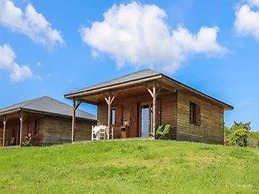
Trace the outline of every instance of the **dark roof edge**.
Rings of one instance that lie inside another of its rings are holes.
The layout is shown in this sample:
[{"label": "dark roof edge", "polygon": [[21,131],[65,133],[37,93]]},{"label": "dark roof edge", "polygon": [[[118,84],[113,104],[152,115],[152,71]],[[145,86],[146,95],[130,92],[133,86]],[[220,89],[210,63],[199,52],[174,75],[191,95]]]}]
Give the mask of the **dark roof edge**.
[{"label": "dark roof edge", "polygon": [[154,77],[154,78],[157,77],[156,79],[160,78],[164,75],[160,73],[153,75],[140,78],[131,80],[130,81],[126,81],[119,83],[112,84],[104,86],[94,88],[87,90],[88,89],[72,92],[64,95],[65,98],[72,98],[76,96],[76,95],[81,93],[88,92],[96,90],[100,90],[107,87],[114,87],[114,86],[123,84],[127,83],[134,82],[147,79]]},{"label": "dark roof edge", "polygon": [[97,90],[100,90],[109,87],[115,87],[115,86],[128,83],[143,80],[154,77],[156,79],[163,77],[178,84],[186,89],[205,97],[206,98],[211,99],[211,100],[223,105],[223,106],[227,107],[226,110],[233,110],[234,108],[234,107],[213,97],[206,94],[185,84],[170,77],[166,75],[161,73],[157,73],[157,74],[140,78],[131,80],[130,81],[126,81],[119,83],[103,86],[94,88],[87,90],[88,89],[73,92],[71,93],[65,94],[64,97],[67,98],[71,99],[78,96],[78,94],[83,94],[81,93],[89,92]]},{"label": "dark roof edge", "polygon": [[[14,113],[21,111],[33,113],[40,113],[45,115],[56,116],[64,117],[69,118],[67,117],[72,117],[72,114],[71,116],[69,115],[60,114],[56,113],[52,113],[45,111],[40,111],[32,109],[22,108],[18,108],[10,110],[0,113],[0,116],[2,116]],[[76,118],[81,119],[89,120],[94,121],[96,121],[96,119],[86,118],[87,117],[76,116]]]},{"label": "dark roof edge", "polygon": [[17,112],[21,111],[23,109],[21,107],[17,107],[17,108],[10,109],[8,110],[0,111],[0,116],[4,116],[3,115]]}]

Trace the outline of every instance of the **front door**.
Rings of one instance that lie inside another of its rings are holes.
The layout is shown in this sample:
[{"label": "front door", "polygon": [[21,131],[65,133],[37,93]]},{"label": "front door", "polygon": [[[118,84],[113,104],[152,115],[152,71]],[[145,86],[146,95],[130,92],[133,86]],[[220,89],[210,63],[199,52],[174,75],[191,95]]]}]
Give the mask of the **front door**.
[{"label": "front door", "polygon": [[140,121],[141,129],[140,134],[141,132],[140,136],[144,138],[150,137],[149,136],[149,134],[151,130],[152,124],[152,116],[151,105],[149,104],[143,104],[142,106],[141,104],[140,111],[140,117],[141,117]]}]

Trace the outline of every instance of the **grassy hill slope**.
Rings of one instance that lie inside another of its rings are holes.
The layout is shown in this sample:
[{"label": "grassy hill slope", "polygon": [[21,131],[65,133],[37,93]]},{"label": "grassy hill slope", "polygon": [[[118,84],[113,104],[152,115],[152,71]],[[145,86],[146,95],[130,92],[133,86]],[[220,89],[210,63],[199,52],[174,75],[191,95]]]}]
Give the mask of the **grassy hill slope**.
[{"label": "grassy hill slope", "polygon": [[41,147],[21,148],[4,148],[0,149],[0,193],[259,193],[259,149],[229,147],[192,143],[168,141],[133,140],[131,141],[96,142],[77,144],[70,144],[39,148]]}]

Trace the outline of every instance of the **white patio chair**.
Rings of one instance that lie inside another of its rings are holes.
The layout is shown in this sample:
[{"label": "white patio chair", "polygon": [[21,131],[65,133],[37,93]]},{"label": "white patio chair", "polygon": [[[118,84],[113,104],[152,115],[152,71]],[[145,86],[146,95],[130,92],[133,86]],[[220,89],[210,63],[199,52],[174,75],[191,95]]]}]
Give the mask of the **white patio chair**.
[{"label": "white patio chair", "polygon": [[104,141],[107,137],[107,136],[105,128],[100,128],[99,135],[99,139],[104,139]]},{"label": "white patio chair", "polygon": [[92,140],[108,139],[110,138],[109,129],[106,125],[101,125],[97,126],[92,126],[92,133],[91,140],[94,141]]},{"label": "white patio chair", "polygon": [[92,142],[94,140],[99,140],[100,135],[99,137],[100,127],[98,126],[92,126],[92,134],[91,138]]},{"label": "white patio chair", "polygon": [[100,125],[99,128],[100,126],[100,138],[105,139],[109,139],[110,137],[109,130],[108,126],[104,125]]}]

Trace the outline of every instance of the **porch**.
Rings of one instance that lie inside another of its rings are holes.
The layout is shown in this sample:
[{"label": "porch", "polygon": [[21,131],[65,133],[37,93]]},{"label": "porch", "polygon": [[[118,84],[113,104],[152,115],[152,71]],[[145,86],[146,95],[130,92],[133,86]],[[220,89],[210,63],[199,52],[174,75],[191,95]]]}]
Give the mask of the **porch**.
[{"label": "porch", "polygon": [[158,81],[152,80],[144,80],[143,82],[133,83],[126,85],[121,85],[118,87],[112,87],[104,88],[100,91],[96,90],[82,94],[72,98],[74,105],[72,124],[72,142],[74,139],[74,131],[76,124],[75,118],[76,116],[76,112],[81,103],[89,103],[97,106],[97,125],[105,125],[108,127],[110,139],[139,138],[154,138],[156,128],[161,125],[168,124],[172,125],[172,136],[176,137],[176,123],[177,119],[176,115],[177,103],[177,90],[173,87],[169,86],[167,79]]},{"label": "porch", "polygon": [[21,146],[22,144],[30,139],[36,144],[41,139],[40,132],[40,121],[41,117],[37,115],[23,112],[16,112],[6,115],[2,115],[0,118],[2,121],[0,124],[0,147],[11,146]]}]

